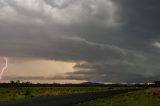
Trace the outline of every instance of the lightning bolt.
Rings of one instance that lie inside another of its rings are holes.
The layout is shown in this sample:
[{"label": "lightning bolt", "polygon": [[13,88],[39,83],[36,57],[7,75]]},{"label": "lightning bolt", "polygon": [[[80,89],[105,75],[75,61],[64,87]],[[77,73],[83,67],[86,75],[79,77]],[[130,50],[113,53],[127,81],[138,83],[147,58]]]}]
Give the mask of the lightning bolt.
[{"label": "lightning bolt", "polygon": [[4,71],[7,69],[8,65],[8,58],[5,57],[4,60],[5,60],[5,64],[3,68],[2,69],[1,73],[0,74],[0,79],[1,81]]}]

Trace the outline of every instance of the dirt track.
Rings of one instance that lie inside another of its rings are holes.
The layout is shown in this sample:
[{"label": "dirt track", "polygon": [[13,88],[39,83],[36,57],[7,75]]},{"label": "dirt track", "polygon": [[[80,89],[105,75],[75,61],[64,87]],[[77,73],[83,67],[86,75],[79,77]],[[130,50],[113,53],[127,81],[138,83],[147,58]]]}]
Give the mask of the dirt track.
[{"label": "dirt track", "polygon": [[7,103],[0,103],[0,106],[70,106],[74,104],[86,101],[92,100],[94,99],[106,97],[114,95],[122,94],[127,93],[132,91],[136,91],[134,90],[118,90],[120,91],[116,91],[100,92],[92,93],[78,94],[68,95],[60,96],[56,96],[44,97],[36,98],[28,100],[18,101]]}]

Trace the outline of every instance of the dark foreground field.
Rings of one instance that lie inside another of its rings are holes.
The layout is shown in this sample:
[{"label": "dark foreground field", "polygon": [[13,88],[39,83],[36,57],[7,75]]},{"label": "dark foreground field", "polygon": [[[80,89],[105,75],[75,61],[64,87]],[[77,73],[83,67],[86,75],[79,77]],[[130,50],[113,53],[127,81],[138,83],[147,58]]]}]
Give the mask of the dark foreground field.
[{"label": "dark foreground field", "polygon": [[127,89],[129,88],[117,87],[112,88],[104,87],[8,87],[4,88],[5,87],[1,88],[0,89],[0,102],[5,101],[11,101],[27,99],[35,98],[40,97],[52,96],[56,96],[74,94],[88,93],[95,92],[99,92],[118,90]]},{"label": "dark foreground field", "polygon": [[118,95],[111,97],[102,98],[94,100],[92,100],[90,101],[77,104],[74,106],[160,106],[160,88],[150,88],[146,89],[137,91],[124,94],[120,95]]},{"label": "dark foreground field", "polygon": [[1,101],[0,106],[69,106],[79,103],[86,101],[92,100],[94,99],[106,97],[114,95],[123,94],[133,91],[135,91],[135,89],[130,89],[126,90],[122,90],[112,91],[98,92],[92,93],[76,94],[66,95],[60,96],[56,96],[42,97],[36,98],[25,100],[18,101],[12,102],[14,101],[10,102],[2,102]]}]

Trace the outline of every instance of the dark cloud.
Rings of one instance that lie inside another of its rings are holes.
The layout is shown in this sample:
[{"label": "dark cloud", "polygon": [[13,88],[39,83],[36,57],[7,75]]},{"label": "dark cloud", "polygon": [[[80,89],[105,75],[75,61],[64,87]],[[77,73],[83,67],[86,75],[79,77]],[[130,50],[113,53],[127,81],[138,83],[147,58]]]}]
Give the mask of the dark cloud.
[{"label": "dark cloud", "polygon": [[159,74],[159,64],[160,60],[159,56],[160,50],[159,46],[154,46],[159,44],[159,34],[160,16],[159,12],[160,8],[160,2],[157,0],[142,0],[140,1],[136,0],[132,1],[128,0],[60,0],[38,0],[40,1],[32,0],[28,1],[22,0],[23,1],[11,0],[2,0],[0,3],[0,54],[1,56],[34,58],[51,59],[63,61],[73,61],[78,64],[74,67],[77,71],[57,77],[64,79],[73,79],[95,81],[113,81],[117,82],[126,81],[130,82],[135,81],[145,81],[149,79],[156,79]]}]

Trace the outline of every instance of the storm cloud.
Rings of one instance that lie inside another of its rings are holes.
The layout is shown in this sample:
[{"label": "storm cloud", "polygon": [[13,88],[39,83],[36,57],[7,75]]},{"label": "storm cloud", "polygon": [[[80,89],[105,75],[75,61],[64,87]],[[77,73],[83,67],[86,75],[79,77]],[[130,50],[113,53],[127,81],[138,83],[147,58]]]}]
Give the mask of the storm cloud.
[{"label": "storm cloud", "polygon": [[74,72],[69,72],[64,75],[57,76],[53,76],[53,79],[63,79],[84,80],[100,82],[105,82],[109,81],[118,82],[139,82],[159,80],[160,69],[159,65],[160,59],[160,30],[159,32],[160,24],[160,1],[156,0],[85,0],[0,0],[0,56],[19,58],[32,58],[63,61],[77,63],[74,67],[76,71]]}]

